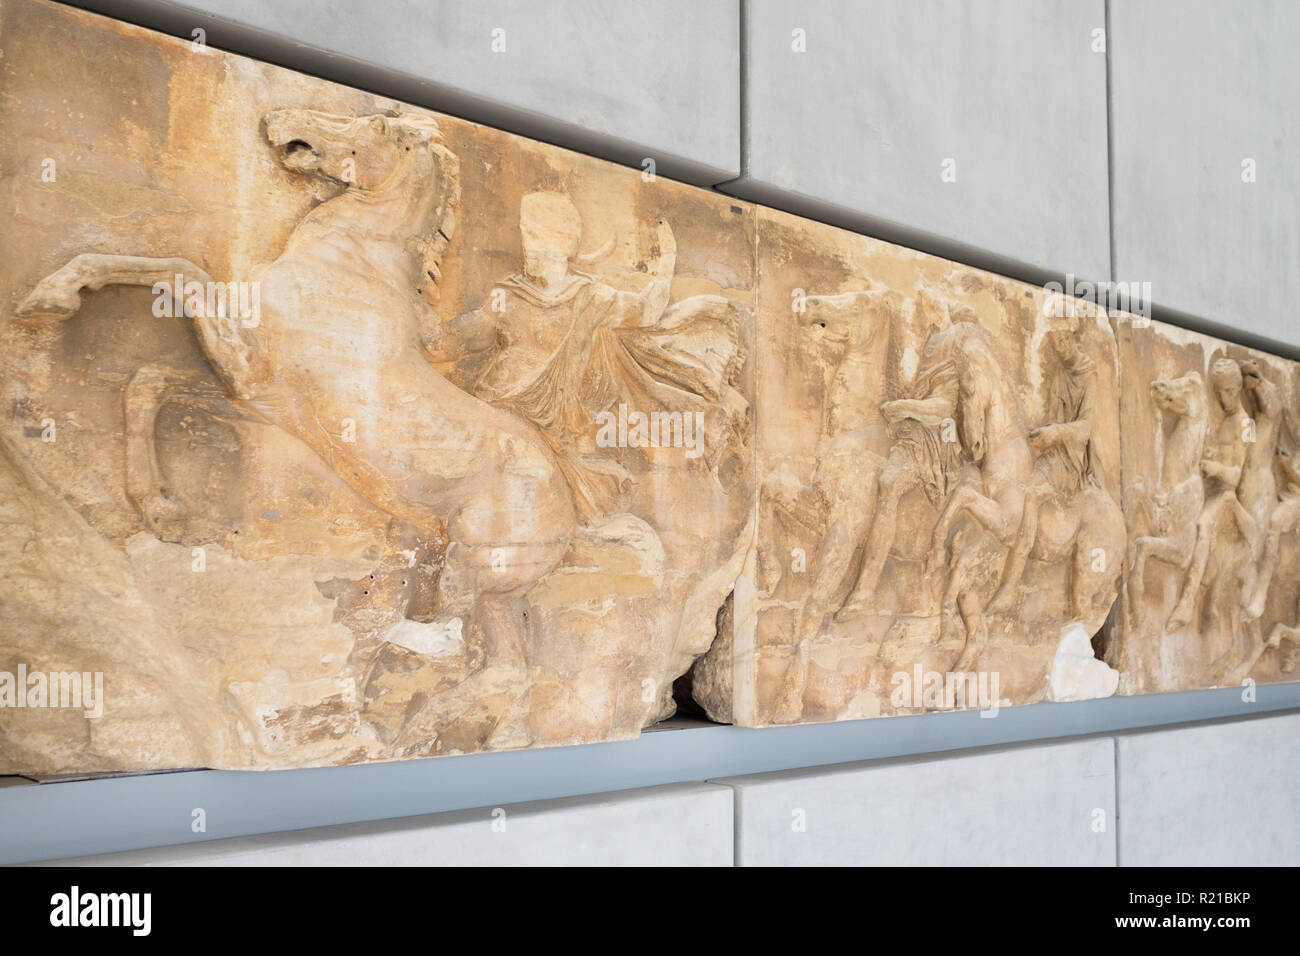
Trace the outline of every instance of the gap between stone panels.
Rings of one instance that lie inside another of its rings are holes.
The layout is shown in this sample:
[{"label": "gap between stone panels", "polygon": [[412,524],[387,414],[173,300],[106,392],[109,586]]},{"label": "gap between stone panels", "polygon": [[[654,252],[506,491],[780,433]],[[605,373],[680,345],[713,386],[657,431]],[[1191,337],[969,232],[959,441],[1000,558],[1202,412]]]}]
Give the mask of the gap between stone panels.
[{"label": "gap between stone panels", "polygon": [[[735,209],[735,212],[740,212],[740,209]],[[403,584],[406,584],[406,581],[403,581]],[[755,472],[755,476],[757,476],[757,472]],[[373,576],[372,574],[372,578],[373,580]],[[366,592],[364,593],[368,593],[370,592]],[[857,711],[854,712],[857,713]],[[239,532],[234,532],[237,533]]]}]

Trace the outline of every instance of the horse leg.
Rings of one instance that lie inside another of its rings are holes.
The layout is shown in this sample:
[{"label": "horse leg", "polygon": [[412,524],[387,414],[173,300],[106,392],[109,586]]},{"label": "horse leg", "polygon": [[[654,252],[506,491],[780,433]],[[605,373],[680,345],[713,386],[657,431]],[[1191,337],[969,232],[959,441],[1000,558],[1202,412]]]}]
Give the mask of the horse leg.
[{"label": "horse leg", "polygon": [[944,613],[957,611],[959,599],[966,591],[967,580],[972,566],[971,558],[975,549],[973,544],[960,550],[956,555],[944,589],[941,608]]},{"label": "horse leg", "polygon": [[439,594],[440,570],[435,561],[436,554],[446,548],[446,535],[432,533],[428,528],[394,517],[389,522],[387,536],[390,554],[404,565],[402,583],[405,602],[405,618],[425,624],[435,620],[440,602]]},{"label": "horse leg", "polygon": [[1041,485],[1034,484],[1025,500],[1021,519],[1001,576],[1001,583],[987,610],[991,612],[1009,612],[1015,606],[1018,588],[1024,573],[1028,558],[1036,541],[1040,508],[1048,493]]},{"label": "horse leg", "polygon": [[1192,557],[1179,599],[1166,623],[1165,633],[1171,634],[1185,627],[1191,622],[1208,561],[1210,540],[1221,510],[1220,502],[1213,502],[1206,507],[1197,523],[1195,541],[1192,551]]},{"label": "horse leg", "polygon": [[849,596],[833,618],[839,622],[866,611],[875,604],[875,592],[892,544],[896,527],[898,506],[902,496],[920,483],[919,477],[909,468],[893,460],[879,476],[875,513],[858,578]]},{"label": "horse leg", "polygon": [[[567,550],[578,519],[571,492],[556,462],[539,447],[534,455],[524,455],[513,441],[486,446],[498,483],[495,487],[474,487],[445,524],[449,542],[440,581],[438,622],[458,629],[464,624],[473,624],[492,662],[526,664],[526,649],[517,636],[528,631],[527,610],[517,607],[517,600],[559,564]],[[475,615],[479,600],[491,599],[495,612]],[[503,508],[502,503],[529,502],[529,508]],[[511,612],[520,616],[511,621]]]},{"label": "horse leg", "polygon": [[110,285],[145,285],[163,284],[171,288],[177,274],[182,275],[184,282],[197,281],[205,286],[213,281],[206,272],[185,258],[161,258],[89,253],[84,253],[76,256],[59,269],[42,279],[16,310],[18,315],[45,315],[68,319],[81,308],[81,290],[98,290]]},{"label": "horse leg", "polygon": [[[1291,651],[1282,657],[1280,668],[1283,673],[1291,673],[1295,668],[1300,650],[1300,625],[1292,626],[1279,622],[1273,628],[1265,646],[1280,649],[1282,640],[1288,640],[1292,645]],[[1296,610],[1300,614],[1300,604]]]},{"label": "horse leg", "polygon": [[[847,484],[838,476],[818,476],[818,500],[829,505],[829,515],[818,519],[817,525],[826,527],[819,554],[818,568],[811,587],[809,604],[820,606],[824,615],[836,593],[844,582],[855,551],[871,527],[877,503],[875,493],[880,468],[871,468],[854,484]],[[807,632],[801,629],[801,637]]]},{"label": "horse leg", "polygon": [[[985,496],[971,485],[962,485],[950,499],[946,520],[948,526],[963,509],[986,531],[992,535],[1003,545],[1010,546],[1024,516],[1025,504],[1025,493],[1013,487],[1006,488],[996,497]],[[942,566],[946,544],[947,525],[942,520],[935,533],[929,566],[932,572]]]},{"label": "horse leg", "polygon": [[1262,560],[1251,597],[1246,609],[1247,616],[1252,619],[1259,619],[1264,613],[1269,589],[1280,551],[1280,540],[1284,531],[1294,528],[1300,516],[1300,499],[1279,503],[1272,512]]},{"label": "horse leg", "polygon": [[950,588],[955,606],[961,617],[965,631],[966,639],[962,652],[953,666],[953,671],[962,672],[969,670],[986,642],[987,632],[985,624],[984,611],[975,588],[969,586],[974,570],[984,550],[977,536],[976,541],[964,549],[958,558],[952,574],[953,583]]},{"label": "horse leg", "polygon": [[1072,551],[1071,574],[1069,588],[1070,611],[1072,619],[1079,622],[1083,622],[1107,579],[1114,580],[1103,572],[1098,572],[1092,568],[1093,549],[1089,546],[1096,540],[1093,536],[1091,523],[1086,519],[1080,519],[1080,526],[1076,532]]},{"label": "horse leg", "polygon": [[791,649],[791,655],[782,678],[780,686],[771,708],[769,719],[772,724],[788,724],[795,723],[802,719],[804,708],[804,696],[806,688],[808,648],[796,637],[796,642]]},{"label": "horse leg", "polygon": [[931,542],[925,565],[928,576],[936,573],[947,564],[947,541],[951,526],[961,512],[971,507],[978,493],[971,485],[963,483],[958,486],[948,498],[932,531]]},{"label": "horse leg", "polygon": [[158,456],[156,440],[157,415],[168,390],[178,384],[194,384],[198,378],[197,374],[180,369],[156,365],[147,365],[138,370],[123,390],[125,446],[125,483],[128,496],[138,509],[148,529],[160,537],[165,534],[172,538],[175,523],[184,519],[186,512],[184,505],[169,493]]},{"label": "horse leg", "polygon": [[1154,559],[1178,568],[1185,568],[1189,560],[1185,542],[1182,535],[1168,535],[1164,536],[1141,536],[1134,541],[1131,550],[1129,582],[1129,590],[1136,598],[1130,601],[1130,615],[1134,624],[1138,621],[1138,609],[1145,595],[1144,578],[1146,564],[1149,559]]},{"label": "horse leg", "polygon": [[1225,653],[1212,679],[1214,683],[1219,683],[1219,678],[1223,677],[1224,686],[1237,685],[1247,677],[1259,659],[1270,645],[1262,639],[1259,619],[1245,621],[1242,628],[1245,632],[1246,642],[1246,652],[1236,666],[1228,667],[1226,663],[1236,656],[1232,649]]},{"label": "horse leg", "polygon": [[[85,253],[77,256],[41,281],[16,310],[19,315],[47,315],[62,319],[69,318],[80,309],[82,289],[97,290],[109,285],[164,286],[170,289],[179,274],[183,288],[197,282],[205,291],[214,289],[217,285],[208,273],[190,261],[181,257],[161,258]],[[183,313],[194,321],[200,343],[213,368],[233,396],[249,400],[270,378],[267,360],[246,328],[241,328],[237,317],[226,314],[223,301],[210,311],[205,296],[185,297],[182,304]]]},{"label": "horse leg", "polygon": [[860,523],[842,509],[837,509],[837,513],[833,513],[821,548],[817,573],[813,581],[810,595],[800,613],[797,629],[797,639],[801,641],[815,635],[829,609],[830,601],[844,579],[849,567],[861,533]]},{"label": "horse leg", "polygon": [[1129,626],[1137,627],[1140,622],[1139,608],[1145,596],[1144,576],[1148,553],[1156,549],[1164,539],[1156,536],[1142,535],[1133,540],[1129,547],[1128,562],[1128,574],[1125,580],[1125,610]]}]

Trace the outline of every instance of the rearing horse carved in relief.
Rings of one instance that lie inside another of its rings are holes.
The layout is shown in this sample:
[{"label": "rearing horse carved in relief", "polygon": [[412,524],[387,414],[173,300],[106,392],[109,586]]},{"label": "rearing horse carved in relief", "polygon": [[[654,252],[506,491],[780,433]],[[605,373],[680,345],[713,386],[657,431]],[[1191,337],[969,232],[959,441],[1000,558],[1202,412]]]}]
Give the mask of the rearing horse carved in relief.
[{"label": "rearing horse carved in relief", "polygon": [[[420,329],[429,322],[428,306],[415,290],[438,278],[438,261],[451,238],[459,195],[459,164],[432,120],[412,115],[351,117],[290,108],[265,115],[265,135],[287,169],[343,184],[343,191],[313,208],[293,231],[282,254],[248,277],[259,286],[260,313],[254,326],[196,299],[184,303],[204,353],[236,407],[304,441],[352,489],[401,523],[449,542],[436,589],[410,595],[400,628],[419,645],[421,627],[456,636],[480,595],[518,596],[558,564],[576,523],[573,501],[551,450],[528,424],[466,393],[437,372],[422,353]],[[68,318],[79,310],[82,291],[113,285],[170,285],[175,275],[207,287],[213,278],[188,259],[82,254],[43,280],[19,307],[19,314]],[[130,493],[146,518],[168,510],[167,492],[146,467]]]}]

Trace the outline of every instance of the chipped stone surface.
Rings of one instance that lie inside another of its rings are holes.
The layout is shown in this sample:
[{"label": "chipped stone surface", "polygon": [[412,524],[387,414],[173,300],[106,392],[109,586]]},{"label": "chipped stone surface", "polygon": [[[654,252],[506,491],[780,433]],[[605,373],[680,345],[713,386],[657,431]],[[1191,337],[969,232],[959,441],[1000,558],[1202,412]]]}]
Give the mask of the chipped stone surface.
[{"label": "chipped stone surface", "polygon": [[759,217],[757,400],[757,466],[761,477],[756,561],[748,626],[734,633],[734,697],[716,679],[707,683],[706,708],[757,725],[909,713],[931,706],[912,677],[938,675],[947,685],[983,686],[991,704],[1004,695],[1019,704],[1043,699],[1061,628],[1074,621],[1090,635],[1102,627],[1118,591],[1124,546],[1120,498],[1116,344],[1105,313],[1085,303],[873,240],[764,210]]},{"label": "chipped stone surface", "polygon": [[[47,773],[187,766],[285,767],[623,738],[673,712],[672,684],[713,641],[717,616],[747,553],[752,515],[751,409],[753,207],[595,160],[61,7],[5,2],[4,168],[18,172],[3,198],[12,244],[0,277],[6,418],[0,441],[0,659],[41,671],[103,672],[105,714],[89,722],[69,709],[0,710],[0,770]],[[57,63],[47,51],[71,43],[80,55]]]},{"label": "chipped stone surface", "polygon": [[[0,290],[0,774],[308,766],[622,739],[671,714],[687,692],[715,719],[756,726],[1061,700],[1292,678],[1297,654],[1300,375],[1293,364],[902,248],[38,0],[0,0],[5,39],[0,211],[11,225]],[[73,674],[104,692],[70,707]],[[60,43],[79,49],[74,60],[49,56]]]},{"label": "chipped stone surface", "polygon": [[1117,325],[1123,371],[1120,401],[1124,433],[1125,514],[1129,537],[1124,603],[1108,631],[1107,660],[1121,671],[1120,693],[1159,692],[1260,681],[1293,680],[1300,646],[1300,458],[1300,364],[1134,316],[1118,316]]}]

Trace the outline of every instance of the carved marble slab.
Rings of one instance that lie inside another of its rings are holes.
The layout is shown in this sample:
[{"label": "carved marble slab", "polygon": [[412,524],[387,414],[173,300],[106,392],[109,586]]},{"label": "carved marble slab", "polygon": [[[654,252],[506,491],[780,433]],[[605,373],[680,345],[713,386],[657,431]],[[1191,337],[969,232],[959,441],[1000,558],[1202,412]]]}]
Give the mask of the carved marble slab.
[{"label": "carved marble slab", "polygon": [[[673,711],[672,684],[708,646],[752,536],[753,209],[727,198],[50,4],[5,0],[4,220],[11,225],[0,280],[5,414],[0,442],[0,671],[104,675],[103,715],[42,705],[0,708],[0,771],[45,772],[189,766],[279,767],[626,738]],[[48,51],[70,44],[79,55],[55,59]]]},{"label": "carved marble slab", "polygon": [[184,767],[296,767],[629,738],[692,699],[715,719],[756,726],[1181,689],[1293,677],[1297,644],[1300,375],[1295,364],[712,193],[39,0],[0,0],[0,169],[7,248],[0,276],[0,773],[54,774]]},{"label": "carved marble slab", "polygon": [[1121,670],[1121,693],[1142,693],[1295,679],[1300,619],[1300,438],[1300,367],[1294,362],[1133,316],[1120,315],[1116,323],[1123,372],[1120,395],[1123,435],[1124,508],[1130,541],[1123,603],[1108,629],[1105,658]]},{"label": "carved marble slab", "polygon": [[1104,624],[1119,589],[1125,542],[1120,500],[1118,373],[1115,339],[1103,310],[1040,289],[783,214],[760,210],[756,453],[760,479],[756,557],[735,600],[733,644],[719,643],[693,672],[710,715],[752,725],[867,717],[960,705],[985,707],[1109,694],[1117,676],[1093,656],[1089,640]]}]

